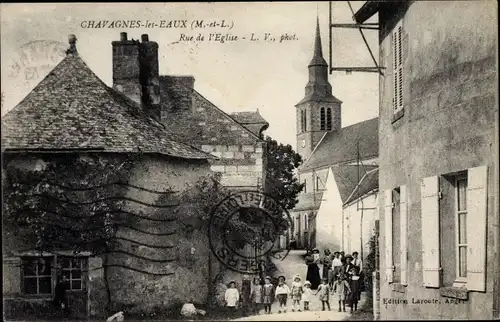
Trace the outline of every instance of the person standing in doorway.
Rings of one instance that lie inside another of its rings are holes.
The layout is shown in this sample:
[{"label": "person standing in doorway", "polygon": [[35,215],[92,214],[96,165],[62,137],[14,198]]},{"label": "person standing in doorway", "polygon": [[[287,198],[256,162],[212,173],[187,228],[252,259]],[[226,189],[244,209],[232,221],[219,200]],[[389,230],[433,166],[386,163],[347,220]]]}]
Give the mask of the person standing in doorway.
[{"label": "person standing in doorway", "polygon": [[64,315],[67,315],[69,311],[68,304],[68,302],[66,292],[68,288],[68,283],[65,275],[59,275],[57,279],[56,285],[55,288],[55,296],[53,301],[56,307],[57,307],[61,310]]}]

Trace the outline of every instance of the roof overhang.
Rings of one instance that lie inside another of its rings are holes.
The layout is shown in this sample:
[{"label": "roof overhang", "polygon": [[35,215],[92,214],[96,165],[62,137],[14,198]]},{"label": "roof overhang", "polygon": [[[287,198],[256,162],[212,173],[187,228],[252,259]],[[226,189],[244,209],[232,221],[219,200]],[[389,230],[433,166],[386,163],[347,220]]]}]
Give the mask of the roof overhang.
[{"label": "roof overhang", "polygon": [[375,1],[366,1],[363,5],[354,15],[354,20],[359,24],[363,23],[381,10],[384,10],[390,8],[394,8],[399,7],[403,5],[407,5],[413,1],[407,0],[377,0]]},{"label": "roof overhang", "polygon": [[370,18],[379,11],[379,10],[381,6],[381,1],[366,1],[366,3],[355,13],[354,17],[355,21],[359,24],[363,23]]}]

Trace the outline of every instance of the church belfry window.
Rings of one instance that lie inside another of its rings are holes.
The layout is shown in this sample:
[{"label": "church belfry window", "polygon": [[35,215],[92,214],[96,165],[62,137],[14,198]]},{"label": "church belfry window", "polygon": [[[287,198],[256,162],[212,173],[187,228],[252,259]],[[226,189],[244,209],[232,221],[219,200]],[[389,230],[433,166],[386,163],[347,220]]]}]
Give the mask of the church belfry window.
[{"label": "church belfry window", "polygon": [[320,130],[327,131],[331,131],[332,129],[332,112],[331,108],[329,108],[321,107],[320,112]]},{"label": "church belfry window", "polygon": [[300,120],[301,132],[306,132],[307,130],[307,118],[305,109],[300,111],[301,118]]}]

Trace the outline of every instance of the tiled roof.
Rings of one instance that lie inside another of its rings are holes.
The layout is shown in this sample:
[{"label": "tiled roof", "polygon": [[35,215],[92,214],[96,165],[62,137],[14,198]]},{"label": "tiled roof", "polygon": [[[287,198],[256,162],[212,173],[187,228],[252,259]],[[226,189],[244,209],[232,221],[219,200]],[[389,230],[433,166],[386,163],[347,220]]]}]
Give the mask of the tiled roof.
[{"label": "tiled roof", "polygon": [[323,191],[315,191],[317,192],[305,193],[301,193],[297,196],[298,200],[298,202],[294,208],[293,210],[296,211],[313,210],[317,210],[319,207],[322,201],[323,195]]},{"label": "tiled roof", "polygon": [[258,111],[253,112],[249,112],[247,111],[245,112],[235,112],[230,114],[236,121],[240,123],[245,125],[248,124],[268,124],[268,122],[262,117]]},{"label": "tiled roof", "polygon": [[[230,115],[224,112],[195,90],[192,90],[192,108],[187,108],[182,106],[176,110],[169,109],[166,118],[163,122],[166,126],[168,130],[175,134],[178,139],[198,147],[202,145],[254,145],[257,141],[261,141],[257,134],[238,122]],[[167,100],[167,97],[162,97],[162,102]]]},{"label": "tiled roof", "polygon": [[210,155],[188,145],[174,141],[162,125],[146,115],[139,106],[121,94],[105,85],[90,69],[78,55],[68,55],[14,108],[2,118],[2,150],[30,151],[37,150],[100,150],[104,152],[131,152],[158,153],[181,158],[208,159]]},{"label": "tiled roof", "polygon": [[269,127],[269,123],[262,117],[258,111],[254,112],[237,112],[230,114],[232,118],[236,120],[239,123],[245,126],[249,130],[256,135],[260,136],[263,131]]},{"label": "tiled roof", "polygon": [[[362,196],[378,187],[378,171],[372,171],[378,167],[366,165],[364,166],[350,165],[339,165],[331,167],[343,204],[355,200],[358,196]],[[361,182],[358,188],[357,186],[359,181]],[[353,192],[356,188],[356,191],[353,195]],[[365,176],[366,173],[370,173]]]},{"label": "tiled roof", "polygon": [[361,160],[378,156],[378,118],[367,120],[335,131],[327,132],[326,134],[318,144],[313,153],[300,169],[301,172],[347,162],[354,161],[357,159],[357,143],[359,140],[359,151]]},{"label": "tiled roof", "polygon": [[316,93],[312,93],[311,95],[306,95],[300,102],[296,104],[296,106],[304,103],[310,101],[320,102],[333,103],[337,103],[341,105],[342,101],[332,95],[326,96],[322,96]]}]

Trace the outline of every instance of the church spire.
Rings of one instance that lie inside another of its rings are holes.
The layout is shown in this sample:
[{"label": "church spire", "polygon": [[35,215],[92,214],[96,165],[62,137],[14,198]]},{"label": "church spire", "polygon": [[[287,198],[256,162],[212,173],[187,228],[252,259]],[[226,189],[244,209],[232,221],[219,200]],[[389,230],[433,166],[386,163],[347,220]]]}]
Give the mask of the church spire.
[{"label": "church spire", "polygon": [[319,17],[317,15],[316,31],[314,45],[314,52],[313,57],[311,61],[308,66],[309,70],[309,80],[306,86],[305,92],[306,96],[310,98],[314,96],[315,98],[324,97],[332,97],[332,88],[328,80],[328,65],[323,56],[321,37],[319,21]]},{"label": "church spire", "polygon": [[327,64],[323,57],[322,48],[321,36],[319,22],[319,17],[317,16],[316,32],[314,46],[314,54],[309,66],[327,66]]}]

